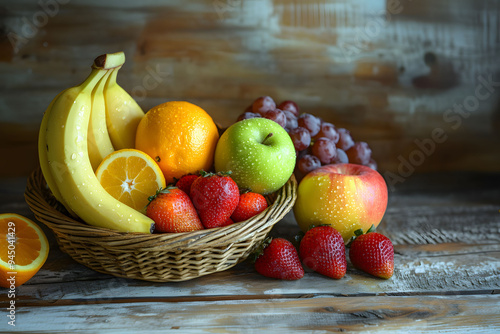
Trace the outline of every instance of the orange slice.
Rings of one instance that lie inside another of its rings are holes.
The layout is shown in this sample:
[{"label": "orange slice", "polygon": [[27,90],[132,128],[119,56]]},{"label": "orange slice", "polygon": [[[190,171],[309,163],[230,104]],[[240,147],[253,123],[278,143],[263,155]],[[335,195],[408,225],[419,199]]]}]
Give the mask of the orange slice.
[{"label": "orange slice", "polygon": [[148,197],[154,195],[158,189],[166,187],[165,180],[163,173],[158,165],[150,156],[143,152],[135,149],[121,149],[110,154],[101,162],[96,171],[96,175],[102,185],[108,193],[121,202],[139,211],[143,212],[148,202]]},{"label": "orange slice", "polygon": [[47,258],[49,250],[49,246],[48,241],[44,233],[38,225],[29,219],[20,215],[12,213],[0,214],[0,286],[8,288],[12,286],[18,286],[25,283],[37,273],[45,262]]}]

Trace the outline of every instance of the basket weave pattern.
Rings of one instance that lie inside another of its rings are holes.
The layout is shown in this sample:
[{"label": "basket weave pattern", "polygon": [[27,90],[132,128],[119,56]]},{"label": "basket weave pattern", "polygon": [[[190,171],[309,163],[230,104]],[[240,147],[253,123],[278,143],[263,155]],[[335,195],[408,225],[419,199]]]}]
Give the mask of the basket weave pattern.
[{"label": "basket weave pattern", "polygon": [[28,179],[25,195],[25,199],[38,220],[46,225],[53,231],[60,248],[78,262],[96,271],[116,276],[156,282],[183,281],[228,269],[246,259],[256,245],[265,238],[275,224],[291,210],[296,199],[297,182],[294,176],[277,192],[267,197],[270,206],[263,212],[246,221],[224,227],[184,233],[147,234],[137,233],[127,233],[91,226],[64,213],[64,208],[54,198],[48,189],[40,169],[36,169]]}]

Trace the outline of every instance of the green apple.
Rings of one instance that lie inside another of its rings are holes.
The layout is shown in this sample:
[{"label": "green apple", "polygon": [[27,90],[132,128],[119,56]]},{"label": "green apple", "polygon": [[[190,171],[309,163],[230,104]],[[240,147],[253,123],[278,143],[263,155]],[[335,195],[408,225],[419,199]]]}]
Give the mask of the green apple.
[{"label": "green apple", "polygon": [[292,174],[295,166],[296,157],[295,148],[289,135],[277,122],[264,118],[252,118],[237,122],[230,126],[221,136],[216,147],[214,161],[216,171],[232,171],[231,176],[241,189],[247,189],[264,195],[276,191],[286,183]]}]

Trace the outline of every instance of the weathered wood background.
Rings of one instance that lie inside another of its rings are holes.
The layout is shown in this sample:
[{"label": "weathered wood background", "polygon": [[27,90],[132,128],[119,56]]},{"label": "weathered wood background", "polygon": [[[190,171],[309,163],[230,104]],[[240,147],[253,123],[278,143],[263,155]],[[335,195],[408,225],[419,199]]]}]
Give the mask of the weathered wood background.
[{"label": "weathered wood background", "polygon": [[26,176],[37,164],[36,142],[38,128],[44,109],[58,92],[83,80],[93,59],[99,54],[124,50],[128,59],[118,78],[119,83],[133,95],[145,110],[166,100],[187,100],[202,106],[223,126],[230,125],[251,101],[261,95],[269,95],[277,100],[294,99],[305,112],[314,113],[335,124],[350,129],[355,139],[367,141],[372,148],[382,174],[399,177],[394,183],[401,182],[416,172],[445,170],[500,171],[500,2],[488,0],[225,0],[167,1],[2,0],[0,5],[0,155],[5,162],[0,165],[0,176]]}]

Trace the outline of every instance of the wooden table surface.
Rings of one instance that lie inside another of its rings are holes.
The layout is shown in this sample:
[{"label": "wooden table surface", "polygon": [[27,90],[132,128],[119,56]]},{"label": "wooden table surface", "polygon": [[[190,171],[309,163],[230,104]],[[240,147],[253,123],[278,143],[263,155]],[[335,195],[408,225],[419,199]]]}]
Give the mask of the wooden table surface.
[{"label": "wooden table surface", "polygon": [[[77,263],[59,250],[51,231],[42,225],[49,239],[51,247],[48,259],[38,274],[15,291],[16,327],[9,326],[5,315],[0,318],[0,332],[95,332],[114,333],[161,332],[174,329],[184,333],[195,333],[288,332],[312,331],[316,333],[352,331],[371,332],[451,333],[470,332],[492,333],[500,331],[500,174],[454,173],[414,175],[389,194],[389,207],[379,230],[389,236],[395,244],[395,274],[390,280],[377,279],[350,268],[342,280],[333,280],[310,271],[299,281],[281,281],[259,276],[247,260],[229,270],[181,283],[155,283],[119,278],[95,272]],[[23,197],[25,178],[0,180],[0,212],[15,212],[34,219]],[[292,237],[299,231],[292,214],[288,214],[270,233],[274,236]],[[9,302],[6,289],[0,288],[0,307],[4,315]]]}]

